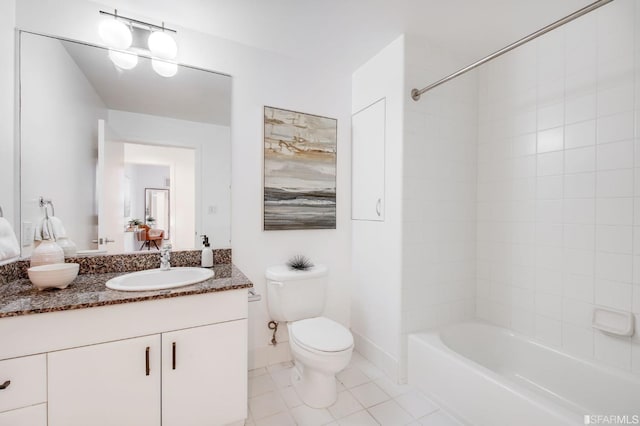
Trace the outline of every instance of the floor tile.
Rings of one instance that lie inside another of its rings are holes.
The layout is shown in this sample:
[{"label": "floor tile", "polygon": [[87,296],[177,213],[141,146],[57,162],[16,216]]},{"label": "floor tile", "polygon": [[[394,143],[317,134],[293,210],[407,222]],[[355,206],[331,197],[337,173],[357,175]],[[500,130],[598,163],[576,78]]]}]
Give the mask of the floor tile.
[{"label": "floor tile", "polygon": [[304,404],[293,387],[294,386],[289,386],[279,390],[282,397],[286,405],[290,408],[294,408]]},{"label": "floor tile", "polygon": [[425,416],[438,410],[439,408],[436,404],[417,392],[410,392],[396,397],[395,400],[401,407],[415,418],[420,418]]},{"label": "floor tile", "polygon": [[348,416],[337,421],[340,426],[378,426],[378,422],[365,410],[363,410]]},{"label": "floor tile", "polygon": [[384,376],[373,381],[382,389],[382,390],[393,398],[399,396],[408,392],[413,389],[408,385],[400,385],[391,381],[388,377]]},{"label": "floor tile", "polygon": [[285,361],[287,362],[279,363],[267,366],[266,368],[269,373],[272,373],[277,372],[284,369],[288,369],[292,368],[294,364],[290,361]]},{"label": "floor tile", "polygon": [[369,413],[373,416],[380,425],[385,426],[407,425],[414,420],[412,416],[403,409],[402,409],[398,403],[393,400],[389,400],[389,401],[379,404],[368,409]]},{"label": "floor tile", "polygon": [[459,422],[451,416],[444,412],[440,410],[420,419],[420,424],[424,426],[462,426],[462,423]]},{"label": "floor tile", "polygon": [[281,369],[270,373],[271,376],[275,383],[278,388],[283,388],[292,385],[291,381],[292,367]]},{"label": "floor tile", "polygon": [[296,422],[290,414],[289,412],[280,412],[280,413],[255,421],[255,426],[296,426]]},{"label": "floor tile", "polygon": [[273,415],[288,410],[280,394],[276,391],[272,391],[249,399],[249,409],[256,424],[259,419]]},{"label": "floor tile", "polygon": [[253,369],[248,371],[248,378],[260,376],[266,374],[267,374],[267,369],[263,367],[261,368]]},{"label": "floor tile", "polygon": [[330,413],[325,409],[316,409],[303,405],[292,409],[290,411],[296,422],[300,426],[317,426],[324,425],[333,421],[334,420]]},{"label": "floor tile", "polygon": [[365,374],[356,367],[350,367],[338,373],[336,377],[346,388],[350,388],[369,382],[370,380]]},{"label": "floor tile", "polygon": [[276,389],[275,383],[270,375],[266,374],[258,376],[249,378],[248,383],[248,396],[252,397],[260,395]]},{"label": "floor tile", "polygon": [[363,406],[367,408],[381,403],[386,401],[390,399],[390,396],[385,393],[381,388],[374,383],[370,382],[350,389],[350,391],[353,395]]},{"label": "floor tile", "polygon": [[336,402],[328,408],[329,413],[330,412],[334,419],[339,419],[347,416],[356,412],[365,409],[348,390],[339,393]]}]

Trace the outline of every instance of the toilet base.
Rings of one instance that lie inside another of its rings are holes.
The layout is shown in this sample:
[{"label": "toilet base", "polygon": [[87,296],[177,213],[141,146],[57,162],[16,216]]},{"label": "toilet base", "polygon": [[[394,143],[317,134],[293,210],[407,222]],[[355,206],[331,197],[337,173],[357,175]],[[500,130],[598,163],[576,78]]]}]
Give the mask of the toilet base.
[{"label": "toilet base", "polygon": [[299,396],[306,405],[315,408],[325,408],[334,404],[337,398],[337,388],[335,375],[322,373],[322,372],[307,368],[296,362],[291,375],[291,381]]}]

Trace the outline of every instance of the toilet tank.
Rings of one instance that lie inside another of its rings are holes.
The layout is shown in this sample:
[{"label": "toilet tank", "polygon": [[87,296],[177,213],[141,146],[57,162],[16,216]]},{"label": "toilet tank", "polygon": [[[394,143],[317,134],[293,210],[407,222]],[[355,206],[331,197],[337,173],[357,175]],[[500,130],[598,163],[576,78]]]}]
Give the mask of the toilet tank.
[{"label": "toilet tank", "polygon": [[324,310],[328,270],[325,265],[316,265],[304,271],[291,269],[286,265],[278,265],[267,268],[265,275],[267,280],[267,299],[269,312],[273,320],[280,322],[287,322],[320,316]]}]

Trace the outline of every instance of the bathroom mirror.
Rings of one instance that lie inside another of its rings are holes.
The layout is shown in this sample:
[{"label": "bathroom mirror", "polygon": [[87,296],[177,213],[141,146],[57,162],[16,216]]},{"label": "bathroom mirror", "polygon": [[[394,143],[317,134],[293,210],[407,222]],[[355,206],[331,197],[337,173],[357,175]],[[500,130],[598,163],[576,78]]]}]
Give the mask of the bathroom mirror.
[{"label": "bathroom mirror", "polygon": [[152,227],[162,226],[175,249],[192,249],[200,246],[201,235],[206,233],[215,248],[230,248],[230,173],[231,153],[230,126],[231,76],[181,65],[173,77],[163,77],[154,70],[151,59],[140,55],[133,69],[121,69],[110,59],[109,50],[98,46],[21,31],[19,35],[20,191],[22,256],[29,256],[33,248],[33,236],[45,213],[39,199],[50,200],[70,239],[76,243],[79,253],[118,253],[140,250],[135,238],[138,222],[144,224],[151,215],[157,220]]},{"label": "bathroom mirror", "polygon": [[145,223],[152,228],[158,229],[164,231],[164,239],[166,240],[170,239],[170,206],[169,189],[153,188],[145,188]]}]

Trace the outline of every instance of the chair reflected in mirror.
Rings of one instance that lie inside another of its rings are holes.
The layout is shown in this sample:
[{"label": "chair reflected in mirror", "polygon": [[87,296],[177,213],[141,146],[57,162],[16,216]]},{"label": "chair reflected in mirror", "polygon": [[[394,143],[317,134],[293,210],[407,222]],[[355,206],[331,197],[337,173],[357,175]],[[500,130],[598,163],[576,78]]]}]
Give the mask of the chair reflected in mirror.
[{"label": "chair reflected in mirror", "polygon": [[161,246],[164,238],[164,230],[160,229],[153,229],[146,225],[139,225],[136,231],[136,240],[142,243],[139,250],[143,250],[146,245],[148,251],[151,249],[151,244],[155,245],[155,249],[160,250],[159,241]]}]

